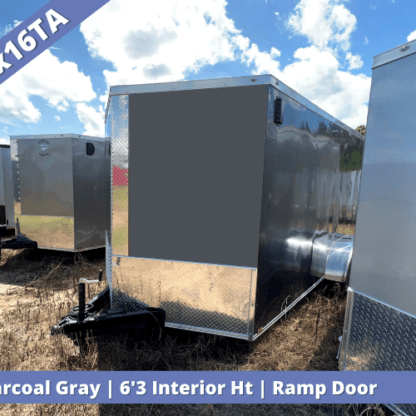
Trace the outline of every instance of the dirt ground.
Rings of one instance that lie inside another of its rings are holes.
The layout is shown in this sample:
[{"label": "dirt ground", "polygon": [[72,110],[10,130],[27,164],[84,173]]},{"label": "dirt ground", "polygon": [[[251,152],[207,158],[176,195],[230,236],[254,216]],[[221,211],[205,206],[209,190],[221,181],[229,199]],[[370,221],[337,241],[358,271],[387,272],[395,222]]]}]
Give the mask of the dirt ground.
[{"label": "dirt ground", "polygon": [[[51,328],[77,304],[77,283],[81,277],[95,279],[100,269],[104,270],[104,250],[96,250],[84,256],[41,250],[25,250],[19,251],[3,250],[0,266],[0,371],[28,370],[95,371],[103,370],[124,371],[146,371],[150,370],[167,371],[214,371],[218,370],[235,371],[297,371],[302,370],[337,371],[338,338],[341,334],[345,309],[345,288],[332,284],[324,284],[312,294],[300,302],[289,314],[253,343],[217,336],[168,329],[164,341],[153,341],[149,343],[125,336],[89,342],[87,354],[82,354],[72,341],[62,336],[54,337],[49,335]],[[181,415],[222,415],[226,416],[243,415],[288,415],[292,416],[329,415],[386,415],[386,408],[374,405],[366,406],[341,405],[337,406],[282,405],[33,405],[0,405],[1,415]],[[99,284],[88,286],[88,299],[106,287],[106,281]]]}]

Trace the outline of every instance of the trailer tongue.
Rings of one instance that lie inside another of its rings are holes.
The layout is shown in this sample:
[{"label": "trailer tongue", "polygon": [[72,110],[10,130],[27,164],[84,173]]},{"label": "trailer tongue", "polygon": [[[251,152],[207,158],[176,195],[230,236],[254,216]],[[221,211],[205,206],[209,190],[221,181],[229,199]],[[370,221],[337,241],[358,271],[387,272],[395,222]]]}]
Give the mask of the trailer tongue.
[{"label": "trailer tongue", "polygon": [[61,319],[59,323],[52,328],[51,335],[58,335],[63,334],[70,338],[80,347],[83,352],[86,348],[86,337],[93,338],[103,336],[107,336],[134,331],[136,335],[141,335],[143,339],[161,335],[165,327],[165,312],[160,309],[147,307],[135,312],[128,312],[125,307],[113,308],[115,309],[108,308],[110,304],[110,292],[108,287],[101,292],[87,303],[85,300],[85,284],[101,282],[102,278],[102,272],[101,270],[97,281],[89,281],[82,278],[78,285],[78,290],[79,302],[78,306],[73,307],[69,314]]}]

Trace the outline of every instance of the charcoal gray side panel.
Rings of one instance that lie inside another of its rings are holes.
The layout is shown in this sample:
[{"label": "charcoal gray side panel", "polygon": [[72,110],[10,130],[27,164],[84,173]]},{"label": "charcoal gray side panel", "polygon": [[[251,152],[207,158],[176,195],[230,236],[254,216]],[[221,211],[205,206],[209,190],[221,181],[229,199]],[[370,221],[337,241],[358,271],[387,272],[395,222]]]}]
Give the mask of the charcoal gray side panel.
[{"label": "charcoal gray side panel", "polygon": [[[328,233],[352,234],[354,230],[356,206],[358,187],[355,186],[360,171],[364,144],[363,140],[308,109],[274,88],[271,89],[272,98],[269,103],[267,135],[265,145],[264,179],[262,194],[259,261],[256,304],[255,333],[261,333],[265,327],[313,286],[323,275],[314,276],[311,272],[312,260],[312,250],[315,239]],[[273,104],[276,96],[281,97],[283,101],[283,124],[278,126],[273,123]]]},{"label": "charcoal gray side panel", "polygon": [[129,255],[136,257],[196,262],[257,268],[260,210],[263,173],[263,155],[267,113],[267,86],[246,86],[240,87],[138,94],[130,96],[129,115]]}]

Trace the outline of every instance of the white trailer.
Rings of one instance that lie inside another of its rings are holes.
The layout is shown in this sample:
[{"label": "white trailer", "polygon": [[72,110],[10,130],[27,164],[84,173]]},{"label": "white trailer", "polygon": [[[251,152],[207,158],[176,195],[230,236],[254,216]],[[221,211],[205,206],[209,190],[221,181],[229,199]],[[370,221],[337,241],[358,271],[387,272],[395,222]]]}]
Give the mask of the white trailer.
[{"label": "white trailer", "polygon": [[14,214],[13,190],[11,157],[10,146],[5,144],[0,144],[0,227],[5,227],[8,229],[15,229]]},{"label": "white trailer", "polygon": [[105,232],[110,228],[110,144],[107,139],[73,134],[56,134],[54,135],[39,135],[11,136],[11,150],[14,197],[14,210],[17,239],[36,242],[38,248],[65,251],[80,252],[105,246]]},{"label": "white trailer", "polygon": [[[339,366],[341,370],[378,371],[416,371],[416,242],[416,88],[416,40],[374,57],[372,81],[367,126],[366,142],[363,162],[361,186],[348,294],[346,316],[341,346]],[[391,408],[401,415],[416,415],[416,406],[411,404],[403,405],[391,404]]]}]

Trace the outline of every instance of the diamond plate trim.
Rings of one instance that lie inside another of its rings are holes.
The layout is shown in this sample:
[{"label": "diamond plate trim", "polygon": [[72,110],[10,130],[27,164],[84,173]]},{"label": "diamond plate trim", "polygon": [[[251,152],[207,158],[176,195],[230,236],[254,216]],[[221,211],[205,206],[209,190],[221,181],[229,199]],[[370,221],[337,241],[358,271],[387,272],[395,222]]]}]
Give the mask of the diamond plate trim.
[{"label": "diamond plate trim", "polygon": [[106,122],[106,137],[110,137],[111,142],[111,236],[112,250],[115,255],[128,255],[128,155],[128,146],[129,134],[128,121],[129,115],[128,111],[129,97],[126,95],[111,97],[110,102],[108,116]]},{"label": "diamond plate trim", "polygon": [[[344,369],[348,371],[416,371],[416,317],[385,304],[375,299],[350,289],[354,296],[351,306],[350,319],[347,336]],[[395,404],[390,406],[399,413],[403,415],[416,416],[416,405],[412,404],[401,405]]]},{"label": "diamond plate trim", "polygon": [[350,333],[351,321],[352,308],[354,299],[354,293],[349,287],[348,289],[345,318],[344,321],[343,333],[340,347],[339,358],[339,371],[345,371],[346,356],[346,352],[348,347],[348,338],[349,340],[348,334]]},{"label": "diamond plate trim", "polygon": [[108,231],[105,232],[106,252],[105,257],[106,271],[106,275],[107,283],[109,288],[110,296],[111,307],[113,308],[113,302],[112,297],[113,299],[112,290],[113,290],[112,283],[112,253],[110,241],[108,233]]},{"label": "diamond plate trim", "polygon": [[351,316],[351,325],[349,330],[345,366],[346,371],[416,371],[416,318],[369,297],[354,291],[354,299]]},{"label": "diamond plate trim", "polygon": [[255,321],[256,296],[257,288],[257,270],[252,270],[251,283],[251,287],[249,305],[250,310],[249,311],[249,318],[248,339],[252,340],[254,335]]},{"label": "diamond plate trim", "polygon": [[399,405],[391,404],[387,404],[386,406],[396,413],[397,416],[416,416],[416,405],[412,404],[403,404]]},{"label": "diamond plate trim", "polygon": [[14,204],[14,212],[15,216],[21,214],[21,208],[20,185],[20,176],[19,167],[18,148],[18,144],[17,140],[10,140],[11,157],[12,163],[13,188]]},{"label": "diamond plate trim", "polygon": [[112,307],[124,306],[129,311],[141,309],[146,306],[159,307],[166,311],[166,326],[181,327],[196,331],[217,333],[223,332],[230,336],[248,339],[250,316],[250,296],[253,280],[257,278],[257,270],[228,266],[125,257],[114,256],[112,270]]}]

